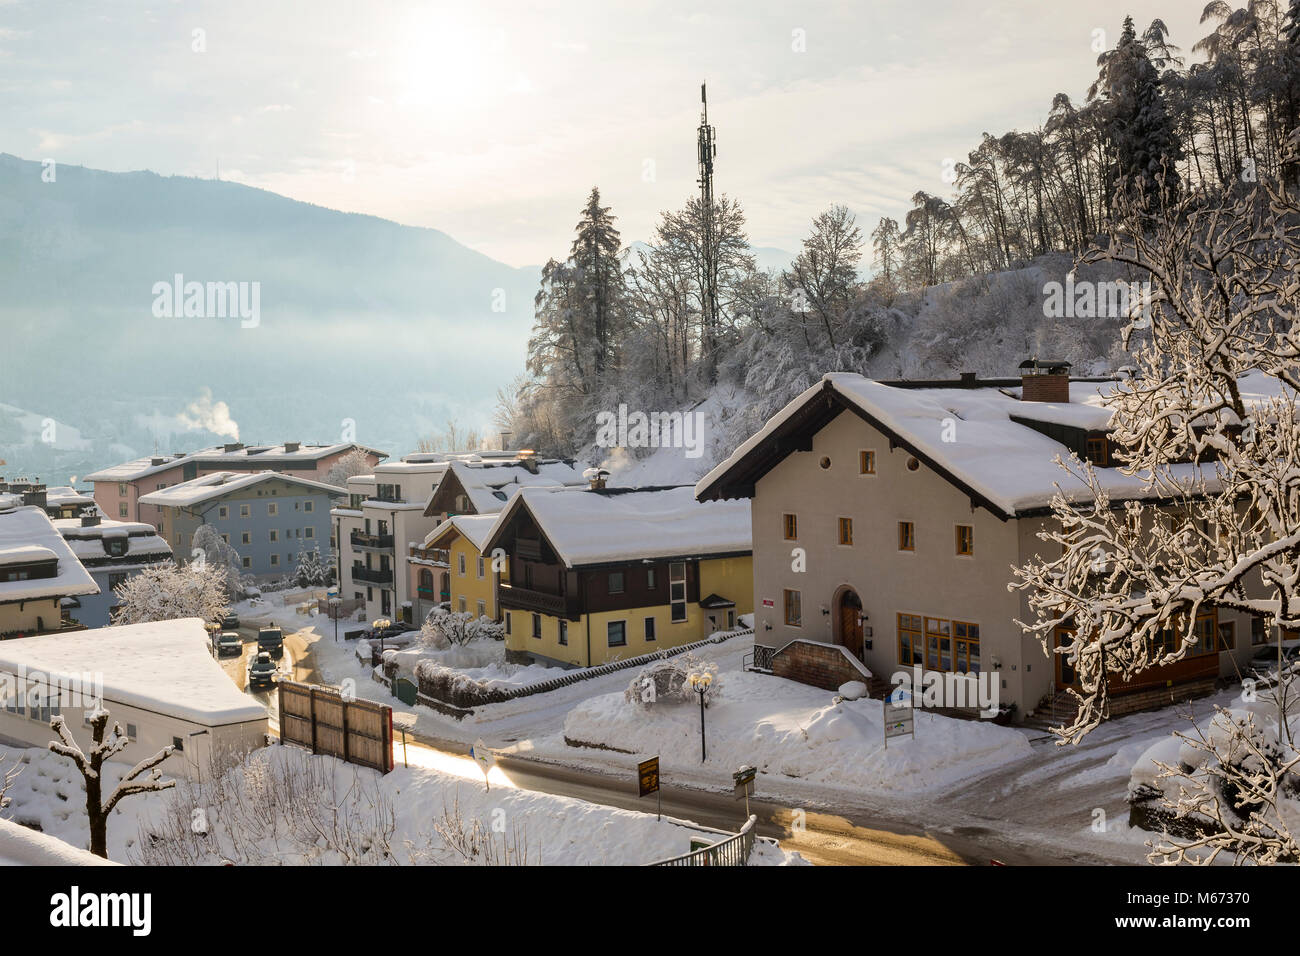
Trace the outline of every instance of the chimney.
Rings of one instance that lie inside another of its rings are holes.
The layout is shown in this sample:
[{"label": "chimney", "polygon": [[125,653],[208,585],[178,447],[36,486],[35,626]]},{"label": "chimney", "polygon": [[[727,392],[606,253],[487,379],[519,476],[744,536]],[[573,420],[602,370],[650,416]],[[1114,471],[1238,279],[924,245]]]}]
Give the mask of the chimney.
[{"label": "chimney", "polygon": [[88,513],[83,513],[81,516],[81,527],[92,527],[100,525],[100,517],[98,514]]},{"label": "chimney", "polygon": [[226,443],[223,447],[224,453],[232,453],[244,449],[244,444],[235,442],[237,443]]},{"label": "chimney", "polygon": [[299,451],[300,447],[300,442],[284,442],[284,448],[286,453],[295,453]]},{"label": "chimney", "polygon": [[587,479],[589,483],[589,490],[601,490],[605,489],[609,472],[603,469],[593,467],[586,469],[583,473],[583,477]]},{"label": "chimney", "polygon": [[162,457],[154,457],[150,459],[150,464],[154,467],[159,466],[165,463],[166,459]]},{"label": "chimney", "polygon": [[1070,363],[1061,361],[1052,361],[1033,358],[1020,363],[1022,386],[1022,401],[1029,402],[1060,403],[1069,403]]},{"label": "chimney", "polygon": [[962,372],[960,375],[960,381],[963,387],[976,387],[978,383],[976,372]]}]

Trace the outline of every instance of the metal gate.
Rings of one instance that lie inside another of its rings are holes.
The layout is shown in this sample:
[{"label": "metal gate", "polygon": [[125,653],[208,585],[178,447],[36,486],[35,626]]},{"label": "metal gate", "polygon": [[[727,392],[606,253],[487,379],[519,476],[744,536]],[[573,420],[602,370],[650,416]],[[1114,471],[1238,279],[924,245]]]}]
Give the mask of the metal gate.
[{"label": "metal gate", "polygon": [[301,745],[316,754],[332,755],[348,762],[373,768],[385,774],[393,769],[392,707],[367,700],[345,699],[337,689],[283,680],[277,684],[281,742]]}]

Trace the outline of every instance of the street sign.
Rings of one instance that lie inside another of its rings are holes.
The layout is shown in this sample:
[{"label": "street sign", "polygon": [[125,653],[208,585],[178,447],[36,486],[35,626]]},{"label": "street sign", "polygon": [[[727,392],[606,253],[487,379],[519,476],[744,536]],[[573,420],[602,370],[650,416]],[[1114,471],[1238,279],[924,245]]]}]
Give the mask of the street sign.
[{"label": "street sign", "polygon": [[639,796],[643,797],[659,791],[660,787],[659,776],[659,756],[638,763]]},{"label": "street sign", "polygon": [[754,766],[744,766],[733,773],[736,799],[739,800],[751,794],[757,771]]},{"label": "street sign", "polygon": [[[495,757],[480,737],[475,742],[470,751],[470,756],[480,767],[487,783],[489,772],[495,764]],[[487,787],[490,791],[490,782]]]},{"label": "street sign", "polygon": [[901,736],[915,736],[914,721],[914,711],[910,692],[899,685],[884,702],[883,713],[885,747],[887,748],[889,738]]}]

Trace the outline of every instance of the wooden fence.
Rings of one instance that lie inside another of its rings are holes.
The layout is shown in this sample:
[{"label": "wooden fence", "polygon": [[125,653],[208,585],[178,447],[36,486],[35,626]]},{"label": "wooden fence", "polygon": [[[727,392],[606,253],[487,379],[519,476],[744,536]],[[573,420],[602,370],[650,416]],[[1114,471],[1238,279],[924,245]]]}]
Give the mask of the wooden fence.
[{"label": "wooden fence", "polygon": [[281,742],[301,745],[316,754],[331,755],[348,762],[373,768],[385,774],[393,769],[392,707],[367,700],[344,698],[337,689],[282,680],[277,684]]}]

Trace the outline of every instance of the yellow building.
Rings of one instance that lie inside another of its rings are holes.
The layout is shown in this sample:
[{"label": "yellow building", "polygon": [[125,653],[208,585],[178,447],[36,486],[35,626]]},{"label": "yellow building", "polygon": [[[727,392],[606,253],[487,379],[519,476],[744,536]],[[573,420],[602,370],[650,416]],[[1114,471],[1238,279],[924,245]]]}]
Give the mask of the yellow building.
[{"label": "yellow building", "polygon": [[483,553],[482,545],[497,518],[495,514],[484,515],[455,515],[441,522],[425,539],[421,547],[413,549],[409,561],[411,592],[418,603],[419,621],[437,604],[447,603],[452,611],[465,612],[500,620],[496,596],[497,575],[509,565],[506,561],[494,561]]},{"label": "yellow building", "polygon": [[507,657],[570,666],[591,666],[687,644],[738,626],[738,616],[753,611],[750,511],[744,502],[695,502],[691,488],[645,489],[562,489],[526,488],[517,493],[498,517],[482,546],[489,554],[499,547],[509,558],[508,572],[500,576],[496,595],[505,620]]}]

